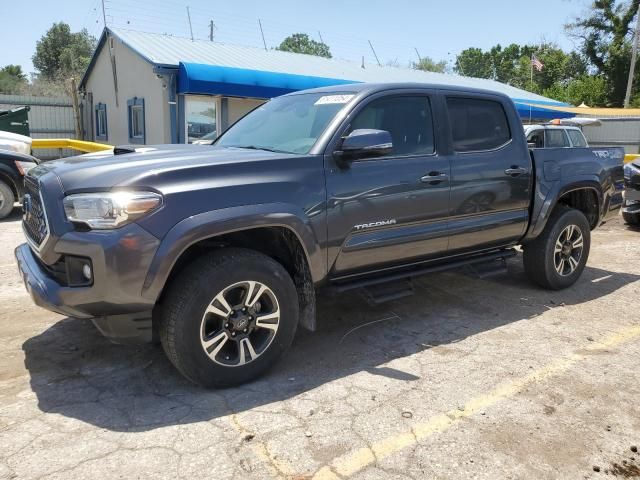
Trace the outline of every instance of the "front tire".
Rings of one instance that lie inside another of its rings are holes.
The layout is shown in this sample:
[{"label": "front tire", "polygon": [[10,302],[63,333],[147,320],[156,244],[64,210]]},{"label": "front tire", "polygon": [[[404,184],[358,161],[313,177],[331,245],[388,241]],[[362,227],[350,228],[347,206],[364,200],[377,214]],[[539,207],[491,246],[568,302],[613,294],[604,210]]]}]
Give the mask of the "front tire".
[{"label": "front tire", "polygon": [[244,383],[262,374],[273,365],[292,343],[298,320],[298,296],[291,277],[282,265],[266,255],[247,249],[226,248],[199,258],[181,272],[172,282],[165,298],[160,328],[161,343],[169,359],[180,372],[191,381],[206,387],[220,388]]},{"label": "front tire", "polygon": [[529,278],[535,283],[547,289],[557,290],[569,287],[577,281],[585,268],[590,249],[590,226],[586,217],[582,212],[560,204],[553,212],[540,236],[530,243],[524,246],[524,253],[523,257],[525,270]]}]

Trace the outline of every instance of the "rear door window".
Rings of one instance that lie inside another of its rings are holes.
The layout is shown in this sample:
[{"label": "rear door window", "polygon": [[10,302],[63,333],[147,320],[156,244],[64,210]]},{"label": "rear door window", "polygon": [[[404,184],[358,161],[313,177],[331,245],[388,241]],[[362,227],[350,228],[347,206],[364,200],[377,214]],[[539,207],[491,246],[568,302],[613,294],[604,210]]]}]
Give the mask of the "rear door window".
[{"label": "rear door window", "polygon": [[587,146],[586,140],[585,140],[584,136],[581,131],[577,130],[567,130],[567,134],[568,134],[574,147],[582,148]]},{"label": "rear door window", "polygon": [[447,102],[453,146],[456,152],[467,152],[493,150],[502,146],[509,142],[511,138],[511,134],[507,117],[502,104],[496,101],[473,98],[448,97]]},{"label": "rear door window", "polygon": [[563,129],[549,129],[545,131],[546,141],[546,148],[564,148],[570,146],[568,139]]},{"label": "rear door window", "polygon": [[544,148],[544,130],[539,129],[533,131],[528,134],[527,139],[527,144],[532,144],[533,148]]}]

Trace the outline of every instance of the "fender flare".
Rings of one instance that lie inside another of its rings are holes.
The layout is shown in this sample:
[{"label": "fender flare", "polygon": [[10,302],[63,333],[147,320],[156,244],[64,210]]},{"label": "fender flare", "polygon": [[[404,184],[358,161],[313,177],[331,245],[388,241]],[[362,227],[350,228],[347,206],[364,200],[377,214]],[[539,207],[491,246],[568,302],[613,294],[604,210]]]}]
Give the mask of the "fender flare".
[{"label": "fender flare", "polygon": [[299,207],[284,203],[271,203],[252,206],[239,206],[205,212],[185,219],[176,224],[163,238],[150,265],[142,290],[142,296],[153,301],[157,300],[176,262],[187,249],[200,241],[230,233],[264,227],[283,227],[295,234],[304,251],[313,281],[317,283],[326,276],[326,262],[322,259],[318,241],[303,212]]},{"label": "fender flare", "polygon": [[533,206],[532,218],[535,219],[531,224],[523,241],[532,240],[538,236],[544,229],[551,214],[562,196],[573,191],[587,189],[592,190],[596,193],[598,205],[598,224],[603,215],[604,201],[604,197],[601,184],[598,178],[594,176],[585,175],[571,178],[564,182],[557,182],[545,193],[538,189],[535,193],[536,200]]}]

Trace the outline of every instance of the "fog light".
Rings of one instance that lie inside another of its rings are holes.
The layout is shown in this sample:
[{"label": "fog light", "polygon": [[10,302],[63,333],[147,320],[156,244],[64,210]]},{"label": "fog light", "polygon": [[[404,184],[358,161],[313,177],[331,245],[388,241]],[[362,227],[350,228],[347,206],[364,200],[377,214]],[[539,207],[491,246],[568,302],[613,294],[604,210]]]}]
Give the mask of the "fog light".
[{"label": "fog light", "polygon": [[82,268],[82,273],[85,279],[89,281],[92,279],[92,272],[91,268],[89,264],[84,264]]}]

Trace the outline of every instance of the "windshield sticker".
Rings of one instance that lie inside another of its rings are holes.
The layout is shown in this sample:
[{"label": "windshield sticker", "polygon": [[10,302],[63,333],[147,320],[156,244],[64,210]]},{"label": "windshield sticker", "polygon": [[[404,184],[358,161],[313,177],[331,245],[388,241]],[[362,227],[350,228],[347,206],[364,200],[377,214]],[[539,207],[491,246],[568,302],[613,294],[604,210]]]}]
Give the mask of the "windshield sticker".
[{"label": "windshield sticker", "polygon": [[351,100],[355,96],[352,94],[348,95],[329,95],[320,97],[313,105],[336,104],[344,104]]}]

